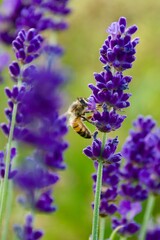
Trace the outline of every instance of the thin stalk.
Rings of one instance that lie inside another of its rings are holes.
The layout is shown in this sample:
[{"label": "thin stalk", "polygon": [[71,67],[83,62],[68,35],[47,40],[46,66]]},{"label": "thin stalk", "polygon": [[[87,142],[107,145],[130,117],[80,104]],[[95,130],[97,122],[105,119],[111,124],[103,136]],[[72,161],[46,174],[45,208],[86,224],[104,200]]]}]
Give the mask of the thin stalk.
[{"label": "thin stalk", "polygon": [[99,240],[104,240],[105,233],[105,229],[106,219],[105,217],[100,217],[100,223],[99,236]]},{"label": "thin stalk", "polygon": [[14,128],[16,119],[17,109],[17,104],[14,104],[12,115],[12,118],[11,123],[9,136],[7,146],[6,152],[5,167],[5,174],[2,189],[2,193],[0,201],[0,226],[2,223],[2,218],[3,212],[5,209],[7,193],[8,186],[8,182],[9,168],[11,156],[11,151],[13,135]]},{"label": "thin stalk", "polygon": [[8,190],[7,199],[6,206],[6,210],[4,218],[5,218],[5,223],[2,231],[2,235],[1,240],[6,240],[7,238],[8,232],[8,228],[10,216],[12,203],[13,195],[13,184],[11,180],[8,185]]},{"label": "thin stalk", "polygon": [[[97,177],[96,184],[96,188],[94,202],[93,218],[92,225],[92,240],[98,240],[98,236],[99,222],[99,211],[100,201],[100,197],[102,184],[102,180],[103,164],[103,160],[101,157],[98,162]],[[105,145],[106,138],[106,134],[104,132],[102,146],[102,152]]]},{"label": "thin stalk", "polygon": [[93,219],[92,226],[92,240],[98,240],[98,232],[99,218],[99,214],[100,198],[102,182],[102,177],[103,163],[101,160],[98,164],[97,174],[96,189],[94,203]]},{"label": "thin stalk", "polygon": [[126,240],[126,237],[121,237],[120,240]]},{"label": "thin stalk", "polygon": [[[8,181],[9,169],[11,156],[11,152],[13,136],[14,130],[16,119],[18,105],[16,102],[13,107],[12,116],[10,127],[9,137],[8,138],[8,142],[6,148],[5,168],[5,175],[3,181],[2,188],[2,192],[0,198],[0,226],[1,228],[3,216],[3,212],[7,211],[6,210],[6,202],[8,191],[8,185],[9,179]],[[18,80],[17,86],[20,87],[21,83],[21,75]],[[23,66],[22,69],[20,70],[23,70]]]},{"label": "thin stalk", "polygon": [[1,198],[2,190],[3,182],[2,181],[4,180],[0,179],[0,200]]},{"label": "thin stalk", "polygon": [[154,206],[155,200],[155,196],[151,194],[148,199],[147,202],[146,210],[144,216],[143,221],[140,232],[139,239],[140,240],[144,240],[145,238],[146,233],[147,225],[151,216],[152,211]]},{"label": "thin stalk", "polygon": [[[120,226],[119,226],[116,228],[114,230],[111,235],[110,234],[109,240],[114,240],[115,236],[116,236],[118,231],[123,227],[125,226],[122,225]],[[121,237],[120,240],[125,240],[126,238],[125,237]]]}]

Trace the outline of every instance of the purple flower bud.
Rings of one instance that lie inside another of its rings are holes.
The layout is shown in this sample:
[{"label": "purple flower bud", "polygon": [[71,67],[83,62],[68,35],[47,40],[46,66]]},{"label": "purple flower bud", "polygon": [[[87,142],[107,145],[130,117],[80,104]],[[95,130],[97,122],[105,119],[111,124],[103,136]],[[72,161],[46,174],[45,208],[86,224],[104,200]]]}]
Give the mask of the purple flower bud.
[{"label": "purple flower bud", "polygon": [[12,92],[11,91],[7,86],[5,89],[5,92],[9,99],[10,98],[12,97]]},{"label": "purple flower bud", "polygon": [[28,30],[30,31],[27,32],[27,35],[26,40],[30,42],[35,36],[37,32],[36,29],[32,28]]},{"label": "purple flower bud", "polygon": [[120,17],[119,22],[118,20],[119,24],[120,25],[124,25],[125,28],[127,24],[126,18],[124,17]]},{"label": "purple flower bud", "polygon": [[11,75],[16,77],[19,76],[20,72],[20,68],[18,63],[14,61],[13,60],[12,64],[9,65],[9,68]]},{"label": "purple flower bud", "polygon": [[18,50],[22,48],[22,43],[21,45],[18,41],[14,40],[12,43],[13,48],[16,48],[14,49]]},{"label": "purple flower bud", "polygon": [[2,130],[4,133],[4,134],[8,136],[10,131],[10,129],[8,125],[4,123],[0,123],[2,124],[0,125]]},{"label": "purple flower bud", "polygon": [[127,29],[127,33],[132,35],[133,34],[138,30],[136,29],[138,29],[136,25],[134,25],[132,26]]},{"label": "purple flower bud", "polygon": [[26,217],[25,224],[24,226],[16,225],[14,225],[14,231],[17,236],[18,239],[21,240],[27,239],[36,240],[40,239],[43,235],[43,231],[39,230],[34,230],[32,226],[33,224],[33,216],[30,214],[29,213]]}]

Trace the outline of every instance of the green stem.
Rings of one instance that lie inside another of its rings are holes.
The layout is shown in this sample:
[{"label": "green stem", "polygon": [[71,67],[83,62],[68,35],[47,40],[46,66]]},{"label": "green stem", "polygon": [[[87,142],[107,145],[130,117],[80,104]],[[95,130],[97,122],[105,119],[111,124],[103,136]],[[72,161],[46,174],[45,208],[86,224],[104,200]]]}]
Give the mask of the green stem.
[{"label": "green stem", "polygon": [[120,240],[126,240],[126,237],[121,237]]},{"label": "green stem", "polygon": [[11,151],[13,135],[14,128],[16,119],[17,109],[17,104],[14,104],[12,115],[12,119],[11,123],[9,136],[7,146],[6,152],[5,167],[5,173],[4,180],[2,188],[2,193],[0,201],[0,226],[2,223],[3,216],[3,211],[5,211],[6,199],[7,195],[8,183],[9,168],[11,156]]},{"label": "green stem", "polygon": [[99,240],[104,240],[105,230],[106,218],[104,217],[100,217],[100,225],[99,236]]},{"label": "green stem", "polygon": [[96,189],[94,203],[93,219],[92,226],[92,240],[98,240],[98,233],[99,217],[99,211],[100,201],[100,197],[102,182],[102,177],[103,163],[101,160],[98,164],[97,174]]},{"label": "green stem", "polygon": [[145,238],[146,231],[148,222],[151,216],[152,211],[154,206],[155,200],[155,196],[151,194],[148,199],[147,202],[146,210],[144,215],[143,222],[141,228],[140,234],[139,236],[139,240],[144,240]]},{"label": "green stem", "polygon": [[6,208],[5,217],[4,215],[5,222],[4,227],[2,231],[2,236],[1,240],[6,240],[7,238],[8,232],[8,228],[10,216],[12,203],[13,195],[13,184],[11,180],[8,185],[8,192],[7,197]]},{"label": "green stem", "polygon": [[[102,184],[102,180],[103,164],[103,160],[101,157],[98,162],[97,177],[96,184],[96,188],[94,202],[93,218],[92,225],[92,240],[98,240],[98,236],[99,220],[99,211],[100,201],[100,197]],[[104,132],[102,146],[102,151],[103,151],[105,144],[106,139],[106,135]]]},{"label": "green stem", "polygon": [[0,179],[0,198],[1,200],[2,191],[3,181],[4,180]]},{"label": "green stem", "polygon": [[[109,238],[109,240],[114,240],[115,237],[118,231],[123,227],[125,226],[122,225],[120,226],[119,226],[116,228],[114,230]],[[125,237],[121,237],[120,240],[125,240]]]}]

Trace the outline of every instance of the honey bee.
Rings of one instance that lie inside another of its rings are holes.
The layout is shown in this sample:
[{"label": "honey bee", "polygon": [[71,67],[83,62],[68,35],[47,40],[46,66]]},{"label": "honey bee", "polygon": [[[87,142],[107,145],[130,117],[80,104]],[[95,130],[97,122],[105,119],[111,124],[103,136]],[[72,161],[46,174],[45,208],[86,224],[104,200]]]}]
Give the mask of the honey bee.
[{"label": "honey bee", "polygon": [[77,98],[77,100],[71,104],[71,106],[69,108],[67,113],[70,115],[69,119],[69,123],[70,125],[81,137],[88,138],[88,139],[92,137],[92,135],[90,131],[87,127],[83,122],[84,120],[88,121],[85,115],[91,111],[89,111],[87,109],[88,104],[87,103],[87,99],[83,98]]}]

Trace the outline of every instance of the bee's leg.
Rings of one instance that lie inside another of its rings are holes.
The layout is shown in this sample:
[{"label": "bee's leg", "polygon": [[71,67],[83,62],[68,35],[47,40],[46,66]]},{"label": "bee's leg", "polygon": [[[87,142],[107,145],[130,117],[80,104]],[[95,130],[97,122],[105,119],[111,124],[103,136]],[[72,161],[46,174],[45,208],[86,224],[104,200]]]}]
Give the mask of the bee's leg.
[{"label": "bee's leg", "polygon": [[84,117],[86,116],[81,116],[82,120],[85,121],[89,122],[90,124],[94,125],[94,122],[91,120],[92,116]]}]

